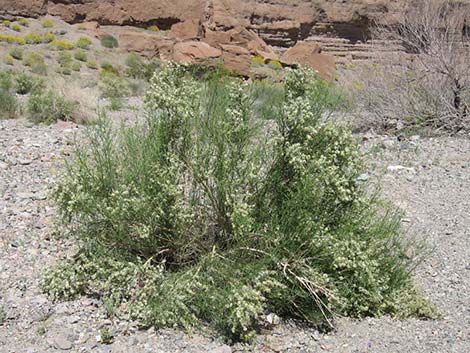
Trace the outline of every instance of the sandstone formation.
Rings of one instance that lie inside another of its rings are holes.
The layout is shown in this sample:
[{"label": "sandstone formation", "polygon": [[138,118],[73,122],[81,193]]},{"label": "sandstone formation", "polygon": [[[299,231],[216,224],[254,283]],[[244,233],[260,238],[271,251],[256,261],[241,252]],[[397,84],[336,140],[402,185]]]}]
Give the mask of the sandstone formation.
[{"label": "sandstone formation", "polygon": [[[18,16],[38,17],[47,14],[60,17],[70,23],[84,23],[103,26],[114,25],[126,27],[125,31],[120,30],[119,39],[124,49],[137,51],[149,56],[187,60],[223,59],[227,66],[245,74],[249,69],[249,63],[254,56],[260,56],[266,60],[279,60],[281,54],[288,49],[281,61],[285,64],[299,63],[316,68],[324,77],[331,78],[334,65],[333,58],[327,54],[333,55],[339,63],[368,60],[379,51],[398,51],[402,49],[395,43],[383,43],[369,40],[371,23],[393,23],[396,14],[403,9],[407,0],[291,0],[287,1],[275,0],[31,0],[0,0],[0,17],[7,18]],[[146,28],[156,24],[161,30],[170,30],[167,36],[140,31],[134,27]],[[322,52],[312,49],[321,44]],[[318,44],[298,44],[305,42]],[[187,45],[180,42],[192,42]],[[207,50],[207,46],[216,50]]]}]

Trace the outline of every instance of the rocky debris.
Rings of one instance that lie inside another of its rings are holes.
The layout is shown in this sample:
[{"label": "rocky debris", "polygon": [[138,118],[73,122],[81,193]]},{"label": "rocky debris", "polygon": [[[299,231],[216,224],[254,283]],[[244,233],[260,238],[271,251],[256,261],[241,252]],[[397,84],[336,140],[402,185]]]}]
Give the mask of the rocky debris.
[{"label": "rocky debris", "polygon": [[335,67],[336,69],[334,56],[321,53],[321,47],[318,43],[308,42],[300,42],[291,48],[290,48],[282,55],[281,60],[282,64],[290,65],[297,64],[315,69],[319,74],[323,78],[330,81],[334,80]]},{"label": "rocky debris", "polygon": [[219,49],[213,47],[206,43],[198,41],[188,41],[188,42],[175,43],[173,50],[173,59],[177,62],[183,63],[187,62],[192,63],[202,62],[213,59],[220,58],[222,55],[222,51]]}]

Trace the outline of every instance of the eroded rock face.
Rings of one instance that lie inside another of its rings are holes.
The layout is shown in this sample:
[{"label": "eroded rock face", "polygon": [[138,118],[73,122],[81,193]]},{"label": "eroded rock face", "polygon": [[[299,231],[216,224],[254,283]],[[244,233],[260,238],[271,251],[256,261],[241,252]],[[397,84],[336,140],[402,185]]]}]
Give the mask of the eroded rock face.
[{"label": "eroded rock face", "polygon": [[60,17],[69,22],[96,21],[103,25],[130,25],[142,27],[156,25],[165,30],[177,23],[188,21],[210,21],[211,29],[226,31],[233,28],[242,27],[254,30],[270,45],[288,47],[315,34],[327,34],[353,40],[367,39],[369,26],[373,21],[386,22],[393,21],[393,16],[404,7],[405,0],[390,1],[386,0],[293,0],[286,1],[274,0],[28,0],[0,0],[0,16],[40,16],[46,13]]}]

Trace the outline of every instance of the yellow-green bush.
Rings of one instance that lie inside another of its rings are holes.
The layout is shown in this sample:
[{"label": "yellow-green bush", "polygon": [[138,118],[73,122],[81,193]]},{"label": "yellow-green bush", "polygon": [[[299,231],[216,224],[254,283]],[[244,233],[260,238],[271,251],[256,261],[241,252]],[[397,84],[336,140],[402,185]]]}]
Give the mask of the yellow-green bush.
[{"label": "yellow-green bush", "polygon": [[14,59],[18,60],[22,60],[23,58],[24,50],[22,48],[16,47],[14,48],[12,48],[9,53]]},{"label": "yellow-green bush", "polygon": [[24,38],[15,36],[2,34],[0,32],[0,42],[6,42],[12,44],[17,44],[22,45],[26,44],[26,42]]},{"label": "yellow-green bush", "polygon": [[278,60],[270,60],[268,64],[269,67],[275,70],[282,70],[282,65],[280,61]]},{"label": "yellow-green bush", "polygon": [[77,40],[76,45],[78,48],[88,50],[90,46],[92,43],[91,39],[85,36],[82,36]]},{"label": "yellow-green bush", "polygon": [[265,63],[265,61],[263,57],[259,56],[254,56],[251,61],[251,65],[254,67],[260,67],[264,65]]},{"label": "yellow-green bush", "polygon": [[42,27],[45,28],[51,28],[55,27],[55,22],[49,19],[46,19],[42,21]]},{"label": "yellow-green bush", "polygon": [[44,59],[44,56],[38,53],[33,52],[29,52],[24,56],[23,63],[24,65],[31,68],[31,72],[42,75],[46,75],[47,73],[47,66]]},{"label": "yellow-green bush", "polygon": [[76,61],[72,63],[71,64],[70,68],[74,71],[80,72],[79,71],[81,70],[81,63],[77,61]]},{"label": "yellow-green bush", "polygon": [[113,48],[117,48],[119,45],[118,41],[114,36],[110,35],[104,35],[101,39],[101,44],[103,47],[112,49]]},{"label": "yellow-green bush", "polygon": [[43,36],[43,42],[46,43],[50,43],[55,40],[55,34],[51,32],[48,33]]},{"label": "yellow-green bush", "polygon": [[87,63],[87,67],[94,70],[98,69],[98,64],[96,60],[94,59],[88,59]]},{"label": "yellow-green bush", "polygon": [[53,40],[51,43],[52,46],[59,50],[71,50],[75,48],[74,44],[65,40],[60,40]]},{"label": "yellow-green bush", "polygon": [[22,28],[19,24],[15,23],[13,25],[12,23],[11,29],[12,29],[17,32],[21,32]]},{"label": "yellow-green bush", "polygon": [[24,38],[27,44],[39,44],[43,42],[43,36],[40,34],[36,33],[32,32],[34,33],[29,33],[24,36]]},{"label": "yellow-green bush", "polygon": [[87,52],[84,50],[77,50],[74,54],[74,58],[79,61],[86,62],[87,60]]},{"label": "yellow-green bush", "polygon": [[2,58],[3,62],[8,65],[14,65],[14,58],[9,54],[5,54]]},{"label": "yellow-green bush", "polygon": [[9,28],[11,25],[11,21],[9,20],[4,20],[3,23],[4,26]]},{"label": "yellow-green bush", "polygon": [[153,31],[156,32],[160,31],[159,27],[157,25],[153,25],[147,28],[149,31]]},{"label": "yellow-green bush", "polygon": [[21,26],[25,27],[29,27],[30,23],[29,20],[26,19],[26,18],[22,18],[18,20],[18,22]]}]

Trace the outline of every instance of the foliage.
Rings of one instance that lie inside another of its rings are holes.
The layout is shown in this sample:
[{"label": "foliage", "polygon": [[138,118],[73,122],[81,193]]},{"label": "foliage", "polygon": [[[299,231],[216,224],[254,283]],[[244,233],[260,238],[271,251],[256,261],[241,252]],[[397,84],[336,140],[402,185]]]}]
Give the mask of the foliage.
[{"label": "foliage", "polygon": [[2,34],[0,32],[0,42],[7,42],[7,43],[23,45],[27,43],[26,42],[24,38],[15,36]]},{"label": "foliage", "polygon": [[282,70],[282,65],[280,61],[278,60],[270,60],[268,64],[269,67],[275,70]]},{"label": "foliage", "polygon": [[94,70],[98,69],[98,64],[96,60],[91,58],[89,59],[88,59],[87,63],[87,67]]},{"label": "foliage", "polygon": [[41,54],[34,52],[29,52],[27,53],[26,53],[23,60],[23,64],[26,66],[30,67],[32,72],[37,74],[46,75],[47,73],[47,66],[45,62],[44,58]]},{"label": "foliage", "polygon": [[78,48],[88,50],[90,46],[92,43],[91,39],[85,36],[80,36],[76,43],[76,45]]},{"label": "foliage", "polygon": [[55,299],[71,299],[83,294],[102,297],[109,311],[139,320],[145,325],[191,327],[203,321],[216,328],[230,340],[251,340],[266,311],[314,322],[328,322],[334,315],[371,316],[386,314],[421,315],[430,307],[416,292],[409,276],[414,262],[404,255],[411,245],[401,237],[399,218],[368,195],[356,180],[362,171],[359,150],[350,133],[324,120],[332,108],[324,85],[312,70],[288,70],[283,85],[250,84],[240,79],[214,73],[202,81],[189,74],[185,66],[170,64],[153,77],[146,99],[147,120],[116,130],[106,120],[97,125],[84,146],[77,146],[75,157],[57,187],[55,198],[64,221],[80,236],[82,246],[77,254],[46,273],[43,286]]},{"label": "foliage", "polygon": [[60,39],[58,40],[53,40],[51,43],[56,49],[61,50],[70,50],[74,49],[75,45],[72,43],[64,40],[60,40]]},{"label": "foliage", "polygon": [[156,60],[149,62],[145,62],[143,58],[139,54],[135,53],[130,53],[126,59],[126,67],[127,65],[126,75],[132,78],[139,79],[143,79],[147,81],[152,77],[154,73],[160,66],[160,62]]},{"label": "foliage", "polygon": [[147,29],[150,31],[152,31],[156,32],[160,31],[159,27],[156,25],[151,25],[153,26],[149,26]]},{"label": "foliage", "polygon": [[114,36],[110,35],[104,35],[101,39],[101,45],[106,48],[117,48],[119,45],[118,41]]},{"label": "foliage", "polygon": [[79,72],[81,69],[81,63],[76,61],[76,62],[71,63],[70,68],[74,71],[75,71]]},{"label": "foliage", "polygon": [[24,51],[23,49],[18,47],[15,47],[11,49],[9,53],[14,59],[18,60],[22,60],[23,58]]},{"label": "foliage", "polygon": [[13,25],[12,23],[11,29],[17,32],[21,32],[22,28],[19,24],[15,23]]},{"label": "foliage", "polygon": [[27,106],[29,117],[33,122],[50,124],[60,120],[73,120],[74,111],[75,107],[73,102],[68,102],[62,95],[50,90],[49,91],[39,92],[33,94],[29,97]]},{"label": "foliage", "polygon": [[41,91],[44,87],[44,80],[30,74],[22,72],[15,76],[15,85],[16,93],[24,95],[33,92]]},{"label": "foliage", "polygon": [[85,62],[87,61],[87,52],[84,50],[77,50],[76,52],[75,50],[74,57],[75,59],[80,61]]},{"label": "foliage", "polygon": [[4,26],[8,28],[11,26],[11,21],[9,20],[4,20],[3,23]]},{"label": "foliage", "polygon": [[109,74],[117,76],[119,76],[119,70],[110,63],[108,62],[103,62],[101,65],[102,70],[100,74],[102,75],[100,76],[105,76]]},{"label": "foliage", "polygon": [[54,33],[50,32],[48,33],[46,33],[43,37],[43,42],[46,43],[50,43],[54,41],[55,39],[56,38]]},{"label": "foliage", "polygon": [[254,56],[251,61],[251,65],[254,67],[259,67],[264,66],[265,62],[264,58],[260,56]]},{"label": "foliage", "polygon": [[10,65],[14,65],[14,59],[10,54],[7,54],[3,55],[2,59],[5,64]]},{"label": "foliage", "polygon": [[70,65],[73,60],[72,57],[71,53],[67,51],[60,51],[57,56],[57,62],[62,66],[66,66]]},{"label": "foliage", "polygon": [[12,73],[7,72],[0,72],[0,119],[6,119],[17,118],[20,108],[18,101],[12,89],[13,85]]},{"label": "foliage", "polygon": [[43,37],[42,35],[37,33],[32,32],[25,35],[24,38],[27,44],[39,44],[43,42]]},{"label": "foliage", "polygon": [[30,23],[28,19],[24,18],[20,18],[18,21],[19,24],[24,27],[29,27]]},{"label": "foliage", "polygon": [[50,19],[46,19],[42,21],[42,27],[45,28],[51,28],[55,27],[55,22],[52,20]]}]

